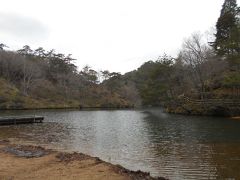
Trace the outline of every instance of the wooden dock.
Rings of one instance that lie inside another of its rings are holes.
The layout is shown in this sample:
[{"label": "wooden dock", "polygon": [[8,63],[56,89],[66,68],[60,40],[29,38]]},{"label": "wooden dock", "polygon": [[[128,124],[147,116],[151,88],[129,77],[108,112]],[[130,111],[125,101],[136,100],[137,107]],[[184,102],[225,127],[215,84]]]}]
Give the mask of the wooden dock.
[{"label": "wooden dock", "polygon": [[40,116],[13,116],[9,117],[10,116],[6,117],[0,117],[0,125],[11,125],[22,124],[37,123],[42,123],[44,119],[44,117]]}]

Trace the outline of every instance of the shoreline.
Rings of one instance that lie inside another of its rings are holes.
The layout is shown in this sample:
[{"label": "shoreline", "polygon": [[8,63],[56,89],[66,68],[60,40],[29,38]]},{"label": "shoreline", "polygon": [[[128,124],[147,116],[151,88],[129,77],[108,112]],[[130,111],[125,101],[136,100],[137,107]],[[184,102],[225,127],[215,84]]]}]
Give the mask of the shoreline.
[{"label": "shoreline", "polygon": [[[168,108],[164,108],[159,106],[153,106],[150,108],[160,108],[164,110],[162,111],[168,114],[174,114],[190,116],[205,116],[218,117],[222,117],[234,119],[240,119],[240,115],[239,113],[235,114],[216,114],[205,111],[200,112],[188,111],[168,111]],[[80,111],[83,110],[89,111],[94,110],[135,110],[144,109],[148,109],[149,107],[142,106],[140,107],[84,107],[79,109]]]},{"label": "shoreline", "polygon": [[149,173],[144,172],[140,171],[132,171],[125,168],[119,165],[114,165],[110,163],[106,162],[102,160],[97,157],[93,157],[82,153],[70,152],[66,152],[49,149],[44,148],[40,146],[26,145],[17,143],[17,144],[11,142],[7,140],[0,140],[0,157],[1,161],[0,172],[0,179],[51,179],[60,179],[64,180],[73,179],[83,179],[88,180],[100,179],[123,180],[129,180],[133,179],[140,180],[166,180],[162,177],[151,177]]},{"label": "shoreline", "polygon": [[[85,107],[79,106],[81,107],[72,106],[74,107],[48,107],[30,108],[10,108],[2,109],[1,107],[0,111],[27,111],[50,110],[69,110],[88,111],[92,111],[97,110],[95,111],[108,110],[132,110],[147,109],[150,107],[143,107],[145,106],[139,107]],[[178,108],[174,109],[167,107],[168,108],[163,108],[163,112],[167,113],[168,114],[173,114],[191,116],[203,116],[220,117],[224,117],[232,119],[239,120],[240,118],[240,117],[239,113],[230,115],[225,115],[213,114],[206,112],[199,112],[191,111],[179,110]],[[150,108],[162,108],[163,107],[156,106],[154,107],[154,106]]]},{"label": "shoreline", "polygon": [[80,107],[74,106],[72,107],[47,107],[31,108],[1,108],[0,111],[9,111],[13,110],[16,111],[20,110],[18,111],[25,110],[80,110],[78,111],[85,110],[116,110],[120,109],[118,110],[133,109],[137,109],[134,107]]}]

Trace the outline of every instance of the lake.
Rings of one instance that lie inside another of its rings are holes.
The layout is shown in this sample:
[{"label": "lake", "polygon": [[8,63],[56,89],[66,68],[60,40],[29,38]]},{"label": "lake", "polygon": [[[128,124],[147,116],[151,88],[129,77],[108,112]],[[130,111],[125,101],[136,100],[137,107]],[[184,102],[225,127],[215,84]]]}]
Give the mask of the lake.
[{"label": "lake", "polygon": [[20,111],[0,111],[0,116],[9,115],[23,115],[34,114],[44,116],[46,120],[41,124],[32,124],[0,127],[0,139],[8,139],[17,142],[21,142],[30,143],[60,150],[83,152],[92,156],[97,156],[104,160],[115,164],[119,164],[131,170],[139,170],[150,172],[152,176],[161,176],[173,179],[214,179],[231,178],[240,179],[240,121],[226,118],[173,115],[163,113],[161,109],[143,109],[141,110],[104,110],[100,111],[54,110]]}]

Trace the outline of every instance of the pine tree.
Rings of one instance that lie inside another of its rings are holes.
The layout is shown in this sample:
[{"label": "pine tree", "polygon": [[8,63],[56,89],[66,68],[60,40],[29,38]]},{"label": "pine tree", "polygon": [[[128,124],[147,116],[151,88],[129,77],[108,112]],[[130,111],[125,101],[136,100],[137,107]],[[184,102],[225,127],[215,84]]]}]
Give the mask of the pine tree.
[{"label": "pine tree", "polygon": [[240,16],[239,18],[240,13],[239,8],[237,5],[236,0],[225,0],[224,4],[223,4],[220,16],[217,22],[216,27],[217,32],[216,35],[215,33],[216,39],[213,45],[218,55],[223,56],[232,56],[239,55],[240,53],[240,20],[239,22]]}]

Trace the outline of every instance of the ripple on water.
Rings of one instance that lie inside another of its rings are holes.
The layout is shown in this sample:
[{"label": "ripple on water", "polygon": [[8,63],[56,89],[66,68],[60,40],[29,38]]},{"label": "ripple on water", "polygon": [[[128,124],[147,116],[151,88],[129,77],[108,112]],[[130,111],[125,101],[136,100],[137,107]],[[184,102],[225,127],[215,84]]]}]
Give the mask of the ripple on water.
[{"label": "ripple on water", "polygon": [[45,122],[42,124],[36,124],[0,127],[0,139],[13,139],[46,146],[57,149],[82,152],[94,156],[98,156],[103,159],[112,163],[120,164],[129,169],[136,170],[148,171],[155,176],[164,176],[173,179],[216,179],[231,178],[240,179],[240,171],[238,171],[240,164],[240,122],[222,118],[170,115],[162,113],[160,109],[149,109],[145,110],[99,111],[37,111],[33,112],[29,111],[22,111],[0,112],[3,115],[34,114],[45,116]]}]

